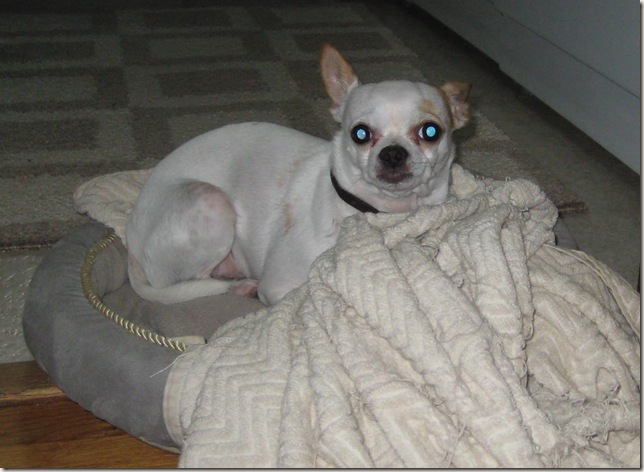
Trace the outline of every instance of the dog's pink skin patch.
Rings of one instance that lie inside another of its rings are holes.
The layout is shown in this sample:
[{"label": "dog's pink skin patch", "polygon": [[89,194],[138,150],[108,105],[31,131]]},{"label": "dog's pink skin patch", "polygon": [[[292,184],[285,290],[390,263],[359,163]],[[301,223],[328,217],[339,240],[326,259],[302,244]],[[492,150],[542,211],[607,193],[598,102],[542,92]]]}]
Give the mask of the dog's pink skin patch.
[{"label": "dog's pink skin patch", "polygon": [[247,279],[235,284],[231,288],[231,293],[236,295],[243,296],[250,298],[256,297],[258,288],[258,281],[251,279]]},{"label": "dog's pink skin patch", "polygon": [[245,274],[242,273],[237,266],[231,253],[219,264],[214,268],[210,274],[211,278],[230,279],[236,279],[245,277]]}]

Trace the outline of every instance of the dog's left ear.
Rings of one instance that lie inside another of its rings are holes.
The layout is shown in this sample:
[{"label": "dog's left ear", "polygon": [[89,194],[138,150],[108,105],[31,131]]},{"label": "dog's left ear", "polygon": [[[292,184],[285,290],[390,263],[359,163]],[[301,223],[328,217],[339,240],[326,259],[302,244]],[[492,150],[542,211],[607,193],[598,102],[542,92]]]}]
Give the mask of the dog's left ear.
[{"label": "dog's left ear", "polygon": [[464,126],[469,122],[470,116],[470,106],[466,101],[470,93],[472,84],[460,82],[450,82],[443,85],[441,89],[447,97],[452,116],[452,124],[454,129],[458,129]]},{"label": "dog's left ear", "polygon": [[351,67],[338,51],[329,44],[325,43],[322,48],[321,53],[320,65],[322,78],[329,96],[333,102],[331,109],[331,113],[336,122],[341,122],[344,109],[344,104],[350,91],[359,84],[358,79]]}]

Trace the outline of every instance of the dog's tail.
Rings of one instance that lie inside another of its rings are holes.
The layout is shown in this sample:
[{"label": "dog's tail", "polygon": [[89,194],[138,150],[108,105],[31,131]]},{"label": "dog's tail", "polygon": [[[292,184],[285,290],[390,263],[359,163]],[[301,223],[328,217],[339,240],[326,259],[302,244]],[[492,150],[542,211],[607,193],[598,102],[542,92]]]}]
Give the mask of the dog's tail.
[{"label": "dog's tail", "polygon": [[132,263],[131,258],[128,262],[128,274],[131,286],[138,295],[147,300],[164,304],[170,304],[183,302],[201,297],[218,295],[230,292],[241,295],[250,296],[256,294],[257,282],[249,279],[245,280],[224,280],[212,278],[191,280],[179,282],[166,287],[158,288],[150,285],[140,267]]}]

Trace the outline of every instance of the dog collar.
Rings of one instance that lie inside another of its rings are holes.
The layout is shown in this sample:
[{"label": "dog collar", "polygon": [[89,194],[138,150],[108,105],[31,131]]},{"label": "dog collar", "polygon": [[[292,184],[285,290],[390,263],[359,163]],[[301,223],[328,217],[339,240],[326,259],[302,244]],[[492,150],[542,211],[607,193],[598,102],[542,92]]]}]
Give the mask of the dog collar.
[{"label": "dog collar", "polygon": [[359,211],[363,213],[379,213],[380,211],[368,203],[353,194],[342,188],[335,177],[331,171],[330,175],[332,184],[336,192],[341,199],[345,202]]}]

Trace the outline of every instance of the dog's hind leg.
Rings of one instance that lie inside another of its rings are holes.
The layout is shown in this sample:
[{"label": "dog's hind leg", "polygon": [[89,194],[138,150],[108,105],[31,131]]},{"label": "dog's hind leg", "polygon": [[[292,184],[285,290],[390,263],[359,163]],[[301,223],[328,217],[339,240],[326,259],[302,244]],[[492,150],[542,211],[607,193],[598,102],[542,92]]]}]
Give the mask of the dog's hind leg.
[{"label": "dog's hind leg", "polygon": [[[253,285],[248,281],[213,279],[212,275],[229,277],[242,275],[234,262],[231,253],[234,240],[236,215],[235,210],[227,195],[217,187],[205,182],[187,181],[169,187],[156,195],[155,208],[147,211],[154,211],[157,217],[148,226],[137,242],[138,251],[131,251],[128,263],[128,270],[132,286],[143,298],[164,303],[174,303],[205,296],[224,293],[239,286],[239,293],[245,293],[248,285]],[[136,226],[136,217],[130,222]]]}]

